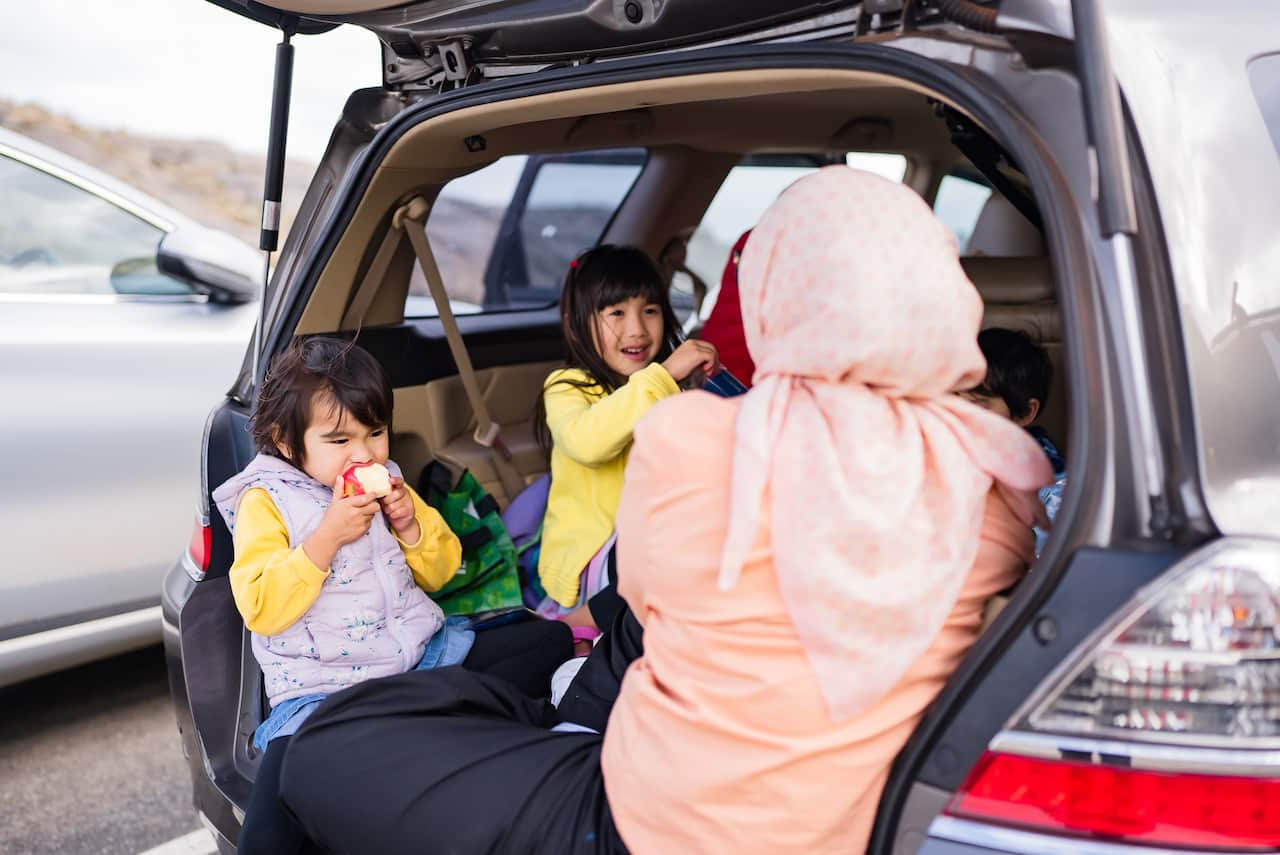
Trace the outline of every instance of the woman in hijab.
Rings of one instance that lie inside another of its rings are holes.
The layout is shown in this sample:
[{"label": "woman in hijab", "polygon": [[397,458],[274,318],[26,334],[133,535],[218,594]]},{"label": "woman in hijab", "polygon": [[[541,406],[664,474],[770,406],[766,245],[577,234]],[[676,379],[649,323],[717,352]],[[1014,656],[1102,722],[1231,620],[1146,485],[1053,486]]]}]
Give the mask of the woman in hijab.
[{"label": "woman in hijab", "polygon": [[314,840],[345,852],[719,852],[752,853],[857,851],[865,846],[889,765],[979,632],[983,602],[1015,581],[1033,557],[1034,489],[1052,480],[1047,460],[1024,430],[957,397],[984,377],[984,363],[976,343],[983,303],[959,265],[955,240],[914,191],[871,174],[839,166],[822,169],[790,187],[761,218],[741,259],[740,284],[745,332],[757,366],[754,389],[735,400],[691,392],[662,402],[637,426],[618,520],[621,591],[644,631],[644,650],[627,672],[604,734],[553,731],[557,714],[487,675],[448,669],[374,681],[333,696],[295,737],[284,767],[284,795]]}]

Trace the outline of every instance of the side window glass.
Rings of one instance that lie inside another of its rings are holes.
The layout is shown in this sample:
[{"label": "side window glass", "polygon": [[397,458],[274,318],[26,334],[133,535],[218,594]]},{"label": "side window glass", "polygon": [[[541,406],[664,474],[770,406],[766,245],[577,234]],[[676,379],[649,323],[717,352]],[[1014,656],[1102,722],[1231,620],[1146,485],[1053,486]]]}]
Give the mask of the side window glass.
[{"label": "side window glass", "polygon": [[1280,155],[1280,54],[1271,54],[1253,59],[1248,65],[1249,76],[1255,97],[1278,155]]},{"label": "side window glass", "polygon": [[[754,226],[769,205],[791,184],[829,162],[809,155],[767,155],[748,157],[730,170],[689,241],[686,264],[707,286],[708,292],[694,318],[696,299],[692,281],[682,273],[673,278],[671,300],[677,316],[689,332],[709,315],[717,297],[721,276],[731,250],[741,234]],[[908,162],[902,155],[873,153],[850,153],[845,158],[849,165],[877,173],[896,181],[902,181]]]},{"label": "side window glass", "polygon": [[[426,226],[447,292],[457,313],[543,307],[556,303],[569,262],[582,251],[596,244],[642,170],[646,155],[642,148],[569,154],[505,157],[478,171],[451,181],[439,194]],[[406,307],[406,317],[434,316],[437,312],[416,266]]]},{"label": "side window glass", "polygon": [[186,285],[157,271],[156,253],[164,231],[102,198],[48,173],[7,156],[0,156],[0,292],[45,295],[86,294],[172,295],[192,293]]},{"label": "side window glass", "polygon": [[961,255],[966,254],[972,233],[985,204],[992,194],[992,189],[985,182],[956,174],[949,174],[942,178],[934,200],[933,210],[937,217],[955,232]]}]

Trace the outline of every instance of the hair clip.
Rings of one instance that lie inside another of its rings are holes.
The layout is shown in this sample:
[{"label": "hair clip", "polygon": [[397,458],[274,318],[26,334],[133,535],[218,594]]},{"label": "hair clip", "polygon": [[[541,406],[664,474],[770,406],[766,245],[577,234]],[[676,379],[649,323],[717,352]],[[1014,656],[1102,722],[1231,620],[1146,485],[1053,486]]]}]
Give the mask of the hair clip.
[{"label": "hair clip", "polygon": [[579,264],[578,260],[575,258],[570,261],[569,264],[570,269],[576,269]]}]

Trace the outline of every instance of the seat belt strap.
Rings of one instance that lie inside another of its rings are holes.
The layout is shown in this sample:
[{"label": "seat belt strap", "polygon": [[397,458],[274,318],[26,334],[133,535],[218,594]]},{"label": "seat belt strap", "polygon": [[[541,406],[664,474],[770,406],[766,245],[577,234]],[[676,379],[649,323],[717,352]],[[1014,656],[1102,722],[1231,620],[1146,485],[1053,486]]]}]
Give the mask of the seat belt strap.
[{"label": "seat belt strap", "polygon": [[[509,450],[501,438],[499,425],[491,419],[477,378],[448,299],[436,261],[425,232],[425,220],[430,209],[426,200],[419,196],[412,199],[396,211],[392,220],[392,232],[407,233],[434,301],[446,339],[477,423],[474,439],[489,450],[509,503],[524,489],[524,481],[515,467]],[[390,239],[390,231],[379,254]]]}]

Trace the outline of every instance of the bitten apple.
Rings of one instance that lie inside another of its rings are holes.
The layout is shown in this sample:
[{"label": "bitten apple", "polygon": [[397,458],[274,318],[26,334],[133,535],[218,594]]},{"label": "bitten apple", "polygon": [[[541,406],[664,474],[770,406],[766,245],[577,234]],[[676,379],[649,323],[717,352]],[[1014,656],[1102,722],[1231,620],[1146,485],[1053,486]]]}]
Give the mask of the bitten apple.
[{"label": "bitten apple", "polygon": [[366,494],[379,498],[389,495],[391,490],[390,475],[385,466],[376,463],[357,464],[347,468],[343,473],[344,497]]}]

